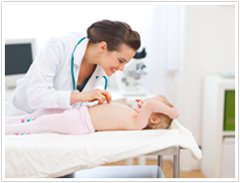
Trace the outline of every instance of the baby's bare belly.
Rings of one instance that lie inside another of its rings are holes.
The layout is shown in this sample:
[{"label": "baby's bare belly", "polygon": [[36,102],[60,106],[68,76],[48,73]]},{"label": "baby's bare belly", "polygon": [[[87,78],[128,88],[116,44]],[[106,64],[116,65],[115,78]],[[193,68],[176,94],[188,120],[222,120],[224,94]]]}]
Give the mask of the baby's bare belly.
[{"label": "baby's bare belly", "polygon": [[134,126],[137,114],[136,112],[127,106],[120,104],[111,102],[110,104],[104,103],[105,104],[96,105],[89,107],[89,112],[93,125],[97,131],[112,130],[133,130],[131,129],[135,127]]}]

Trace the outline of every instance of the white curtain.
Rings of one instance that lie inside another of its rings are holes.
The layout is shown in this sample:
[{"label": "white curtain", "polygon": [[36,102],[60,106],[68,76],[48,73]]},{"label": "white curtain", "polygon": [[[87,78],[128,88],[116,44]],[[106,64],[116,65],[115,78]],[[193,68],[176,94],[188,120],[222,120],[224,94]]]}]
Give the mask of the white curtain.
[{"label": "white curtain", "polygon": [[180,69],[180,65],[183,48],[184,27],[184,6],[180,6],[175,5],[171,6],[166,6],[165,12],[166,20],[166,47],[166,67],[167,71],[176,71]]},{"label": "white curtain", "polygon": [[149,30],[149,40],[147,43],[147,50],[146,48],[148,54],[146,59],[147,71],[147,77],[143,78],[143,85],[148,89],[150,93],[159,93],[165,95],[174,103],[177,98],[176,93],[176,87],[180,87],[179,84],[181,78],[180,75],[183,69],[184,38],[185,14],[185,5],[154,5],[152,11],[152,17]]},{"label": "white curtain", "polygon": [[[166,6],[165,10],[166,22],[166,32],[165,47],[166,45],[165,58],[165,86],[164,90],[166,95],[169,99],[181,113],[182,107],[182,97],[183,87],[182,89],[183,83],[184,64],[185,36],[185,6],[181,5],[175,5],[173,6]],[[179,122],[181,122],[181,115],[179,118]]]}]

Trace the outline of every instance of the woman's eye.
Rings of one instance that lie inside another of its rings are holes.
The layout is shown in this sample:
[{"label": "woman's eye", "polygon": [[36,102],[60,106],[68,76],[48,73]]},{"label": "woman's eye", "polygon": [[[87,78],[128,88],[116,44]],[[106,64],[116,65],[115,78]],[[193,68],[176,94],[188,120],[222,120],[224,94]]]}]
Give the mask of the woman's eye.
[{"label": "woman's eye", "polygon": [[123,61],[121,60],[118,61],[121,63],[123,63]]}]

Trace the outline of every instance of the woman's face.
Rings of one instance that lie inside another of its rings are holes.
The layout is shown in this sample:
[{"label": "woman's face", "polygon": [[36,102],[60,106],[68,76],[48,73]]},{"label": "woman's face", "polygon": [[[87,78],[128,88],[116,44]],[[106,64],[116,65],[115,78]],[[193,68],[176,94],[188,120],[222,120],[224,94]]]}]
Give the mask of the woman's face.
[{"label": "woman's face", "polygon": [[123,71],[126,64],[132,59],[135,54],[136,51],[124,44],[123,43],[120,47],[120,51],[114,51],[108,52],[110,51],[106,50],[101,54],[101,65],[107,75],[107,76],[111,76],[113,74],[118,70]]}]

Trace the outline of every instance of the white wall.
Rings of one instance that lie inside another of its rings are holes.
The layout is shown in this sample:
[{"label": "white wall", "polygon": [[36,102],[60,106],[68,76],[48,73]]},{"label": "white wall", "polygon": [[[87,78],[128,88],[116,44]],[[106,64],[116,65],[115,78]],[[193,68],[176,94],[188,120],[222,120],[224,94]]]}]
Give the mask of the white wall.
[{"label": "white wall", "polygon": [[[181,118],[178,120],[192,132],[198,144],[201,145],[201,141],[202,107],[203,77],[207,74],[218,74],[222,71],[235,71],[235,18],[234,20],[235,15],[234,6],[223,6],[215,5],[209,6],[186,6],[185,47],[183,76],[181,102]],[[198,168],[198,163],[192,160],[192,167]],[[182,159],[189,159],[188,156]]]},{"label": "white wall", "polygon": [[[235,30],[234,7],[228,6],[187,6],[186,11],[186,29],[184,69],[184,79],[183,86],[184,84],[183,100],[185,104],[183,110],[183,123],[189,126],[191,130],[195,132],[194,134],[198,143],[201,144],[200,139],[201,120],[202,94],[203,76],[206,74],[218,74],[222,71],[235,71]],[[186,111],[191,111],[194,111],[190,114]],[[195,121],[193,125],[193,121]]]},{"label": "white wall", "polygon": [[[3,39],[28,38],[36,37],[37,45],[37,51],[39,51],[50,37],[62,34],[66,32],[80,32],[86,35],[86,31],[89,26],[96,21],[106,19],[124,21],[128,23],[133,29],[138,31],[142,35],[146,34],[147,25],[150,19],[150,14],[152,5],[148,3],[137,3],[139,4],[128,2],[2,2],[2,29]],[[142,36],[142,43],[145,44],[146,37]]]}]

